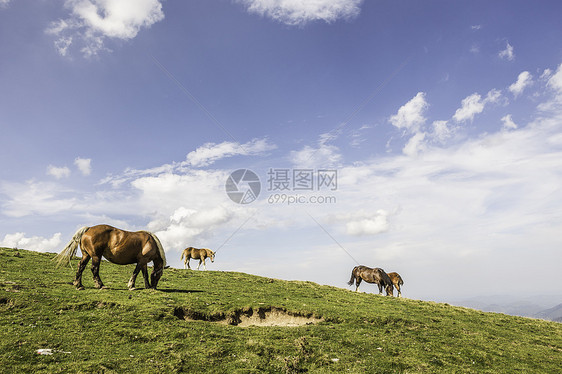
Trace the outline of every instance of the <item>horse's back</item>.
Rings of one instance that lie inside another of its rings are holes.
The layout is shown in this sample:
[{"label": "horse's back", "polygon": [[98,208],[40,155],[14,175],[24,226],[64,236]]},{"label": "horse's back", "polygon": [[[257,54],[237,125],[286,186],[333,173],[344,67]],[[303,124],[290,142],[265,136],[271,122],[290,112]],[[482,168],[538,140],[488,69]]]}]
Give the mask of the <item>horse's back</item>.
[{"label": "horse's back", "polygon": [[84,235],[82,242],[86,250],[92,255],[99,256],[103,256],[111,262],[119,264],[128,264],[137,262],[142,257],[146,255],[153,257],[158,251],[158,247],[150,233],[143,231],[132,232],[116,228],[109,225],[103,224],[90,227]]},{"label": "horse's back", "polygon": [[185,254],[187,258],[200,259],[200,251],[198,248],[190,247],[186,247],[188,248],[184,249],[184,254]]}]

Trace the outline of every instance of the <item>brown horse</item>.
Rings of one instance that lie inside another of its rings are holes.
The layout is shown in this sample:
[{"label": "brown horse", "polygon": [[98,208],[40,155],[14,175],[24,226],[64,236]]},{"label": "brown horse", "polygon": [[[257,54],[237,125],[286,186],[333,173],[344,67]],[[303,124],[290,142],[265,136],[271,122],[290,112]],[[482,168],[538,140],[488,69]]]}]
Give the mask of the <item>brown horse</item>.
[{"label": "brown horse", "polygon": [[198,271],[200,266],[203,262],[204,270],[206,270],[205,262],[206,258],[210,258],[212,263],[214,261],[215,253],[209,249],[204,248],[200,249],[192,247],[187,247],[189,248],[184,249],[181,256],[180,260],[184,260],[184,268],[191,269],[189,262],[191,258],[200,260],[197,269]]},{"label": "brown horse", "polygon": [[[123,265],[137,263],[136,267],[128,283],[128,288],[133,291],[138,273],[142,270],[146,288],[156,288],[166,265],[165,253],[159,240],[155,235],[146,231],[130,232],[118,229],[108,225],[99,225],[91,227],[81,227],[74,235],[72,239],[61,253],[55,256],[59,266],[71,260],[76,254],[79,245],[82,252],[82,258],[79,264],[75,279],[73,283],[77,289],[84,289],[81,281],[82,273],[91,257],[92,260],[92,272],[96,288],[105,288],[98,273],[102,256],[113,263]],[[152,275],[149,283],[147,265],[151,260],[154,264]]]},{"label": "brown horse", "polygon": [[388,275],[394,286],[397,289],[398,295],[396,296],[401,297],[401,287],[404,283],[403,280],[399,274],[395,272],[390,272],[392,273],[388,273]]},{"label": "brown horse", "polygon": [[377,283],[379,290],[379,295],[382,295],[383,287],[385,288],[387,296],[393,296],[393,287],[392,282],[389,277],[383,269],[379,268],[370,268],[366,266],[361,265],[355,267],[352,271],[351,278],[347,285],[353,285],[355,280],[356,286],[356,291],[359,291],[359,286],[362,280],[364,280],[369,283]]}]

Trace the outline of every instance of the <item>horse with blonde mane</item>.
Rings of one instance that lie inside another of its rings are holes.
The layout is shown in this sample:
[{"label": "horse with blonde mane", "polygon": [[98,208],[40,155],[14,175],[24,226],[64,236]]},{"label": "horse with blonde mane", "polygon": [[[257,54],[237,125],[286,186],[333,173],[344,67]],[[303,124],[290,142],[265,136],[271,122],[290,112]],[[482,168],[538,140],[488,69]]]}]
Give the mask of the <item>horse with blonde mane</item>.
[{"label": "horse with blonde mane", "polygon": [[204,248],[200,248],[202,249],[192,247],[188,247],[183,250],[180,260],[184,260],[184,269],[191,269],[189,263],[191,259],[199,259],[199,263],[197,269],[198,271],[202,262],[205,270],[207,270],[205,263],[206,258],[210,258],[212,263],[214,262],[215,254],[212,250]]},{"label": "horse with blonde mane", "polygon": [[[90,259],[92,259],[92,270],[95,287],[100,289],[105,287],[99,275],[99,269],[102,257],[113,263],[123,265],[137,263],[136,267],[128,283],[128,288],[134,291],[136,278],[139,272],[142,271],[145,284],[145,288],[156,288],[166,266],[165,252],[158,238],[152,233],[145,231],[130,232],[107,225],[99,225],[90,227],[83,227],[78,230],[65,248],[55,258],[60,266],[66,263],[70,264],[71,260],[76,254],[79,245],[83,254],[73,283],[77,289],[85,289],[81,282],[83,272]],[[150,283],[148,277],[147,264],[153,261],[153,269]]]},{"label": "horse with blonde mane", "polygon": [[394,272],[390,272],[392,273],[388,273],[388,275],[394,286],[397,290],[397,297],[401,297],[401,287],[404,283],[401,277],[398,273]]},{"label": "horse with blonde mane", "polygon": [[383,269],[379,268],[372,268],[365,266],[362,265],[354,267],[352,271],[351,278],[347,285],[356,284],[356,291],[359,292],[359,286],[362,280],[364,280],[369,283],[377,283],[379,290],[379,295],[382,295],[383,286],[385,288],[387,296],[393,296],[393,286],[392,282],[389,277]]}]

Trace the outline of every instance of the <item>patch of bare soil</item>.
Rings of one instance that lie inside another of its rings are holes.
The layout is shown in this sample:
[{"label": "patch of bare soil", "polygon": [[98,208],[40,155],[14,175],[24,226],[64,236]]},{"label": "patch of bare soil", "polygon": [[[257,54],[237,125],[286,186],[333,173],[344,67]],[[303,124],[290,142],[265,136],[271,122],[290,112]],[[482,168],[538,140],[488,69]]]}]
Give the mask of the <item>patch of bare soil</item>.
[{"label": "patch of bare soil", "polygon": [[311,315],[305,315],[298,313],[289,312],[282,308],[271,307],[254,309],[248,308],[241,310],[236,310],[227,314],[221,313],[210,315],[206,315],[187,308],[175,307],[174,314],[177,318],[189,321],[205,321],[237,326],[241,327],[256,326],[271,326],[294,327],[318,323],[325,320]]}]

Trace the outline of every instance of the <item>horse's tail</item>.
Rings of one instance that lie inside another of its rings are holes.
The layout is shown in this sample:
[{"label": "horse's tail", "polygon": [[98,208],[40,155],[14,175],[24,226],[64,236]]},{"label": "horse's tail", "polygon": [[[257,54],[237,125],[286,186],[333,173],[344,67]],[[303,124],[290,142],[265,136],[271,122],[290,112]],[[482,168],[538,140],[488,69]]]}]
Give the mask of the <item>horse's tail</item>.
[{"label": "horse's tail", "polygon": [[166,259],[165,252],[161,243],[157,236],[153,233],[149,232],[147,232],[154,240],[158,248],[159,253],[161,258],[163,261],[163,268],[166,268]]},{"label": "horse's tail", "polygon": [[57,263],[57,268],[67,263],[71,266],[71,259],[76,255],[77,249],[80,244],[82,236],[90,227],[85,226],[78,229],[70,241],[67,245],[54,259]]},{"label": "horse's tail", "polygon": [[352,270],[350,282],[349,280],[348,285],[351,286],[353,285],[356,278],[355,277],[355,271],[357,267],[353,267],[355,268]]},{"label": "horse's tail", "polygon": [[185,248],[182,252],[180,259],[180,261],[184,261],[183,260],[186,255],[186,251]]}]

